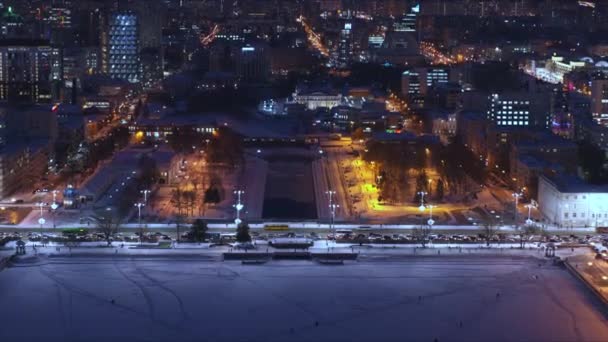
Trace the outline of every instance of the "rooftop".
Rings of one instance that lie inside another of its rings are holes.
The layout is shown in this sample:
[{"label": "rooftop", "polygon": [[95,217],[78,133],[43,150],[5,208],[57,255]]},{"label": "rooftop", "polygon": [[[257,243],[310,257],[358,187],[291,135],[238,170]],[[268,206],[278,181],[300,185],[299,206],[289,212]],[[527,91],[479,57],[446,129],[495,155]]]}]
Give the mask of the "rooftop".
[{"label": "rooftop", "polygon": [[544,180],[550,184],[562,193],[608,193],[608,185],[596,185],[588,183],[581,179],[573,175],[560,173],[553,175],[541,175],[540,178]]}]

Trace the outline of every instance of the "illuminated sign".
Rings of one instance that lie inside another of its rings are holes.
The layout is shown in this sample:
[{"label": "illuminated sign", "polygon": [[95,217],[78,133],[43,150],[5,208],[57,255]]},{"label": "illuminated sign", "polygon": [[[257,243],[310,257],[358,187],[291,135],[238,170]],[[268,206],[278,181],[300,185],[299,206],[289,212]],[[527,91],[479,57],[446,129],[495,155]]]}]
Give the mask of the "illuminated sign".
[{"label": "illuminated sign", "polygon": [[593,2],[587,1],[578,1],[579,6],[593,8],[597,7],[595,6],[597,5]]}]

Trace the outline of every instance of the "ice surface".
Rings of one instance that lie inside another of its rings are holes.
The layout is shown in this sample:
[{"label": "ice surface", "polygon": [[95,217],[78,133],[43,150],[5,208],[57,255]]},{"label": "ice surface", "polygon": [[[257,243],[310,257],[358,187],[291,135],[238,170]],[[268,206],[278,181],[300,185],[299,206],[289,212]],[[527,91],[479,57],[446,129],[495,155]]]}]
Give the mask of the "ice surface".
[{"label": "ice surface", "polygon": [[24,340],[59,341],[403,341],[577,341],[606,341],[608,326],[599,303],[566,270],[547,264],[539,267],[537,260],[523,258],[473,257],[429,257],[366,261],[338,266],[326,266],[304,261],[284,261],[252,266],[229,262],[198,262],[190,260],[113,260],[109,258],[76,258],[54,259],[42,266],[26,265],[5,269],[0,275],[0,341]]}]

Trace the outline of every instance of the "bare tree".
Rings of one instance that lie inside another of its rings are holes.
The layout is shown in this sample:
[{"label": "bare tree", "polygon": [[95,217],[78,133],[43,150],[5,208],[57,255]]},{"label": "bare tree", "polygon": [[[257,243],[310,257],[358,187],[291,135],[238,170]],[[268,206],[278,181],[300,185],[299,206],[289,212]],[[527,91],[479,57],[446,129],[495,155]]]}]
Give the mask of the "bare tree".
[{"label": "bare tree", "polygon": [[180,240],[180,229],[182,224],[185,223],[186,219],[184,215],[180,214],[177,214],[176,216],[175,214],[176,233],[177,235],[176,240],[179,244]]},{"label": "bare tree", "polygon": [[111,210],[107,210],[101,212],[94,216],[94,221],[96,226],[100,233],[102,233],[106,242],[109,247],[114,237],[117,233],[119,229],[120,225],[120,220]]},{"label": "bare tree", "polygon": [[412,232],[412,234],[415,240],[421,244],[423,248],[426,248],[426,244],[430,241],[431,230],[432,231],[430,227],[426,225],[422,225],[418,228],[414,228]]},{"label": "bare tree", "polygon": [[486,242],[486,246],[489,247],[493,237],[498,231],[498,225],[496,221],[491,219],[487,219],[480,228],[481,234],[483,235]]},{"label": "bare tree", "polygon": [[526,243],[529,239],[530,237],[534,235],[538,235],[540,233],[540,229],[535,225],[534,224],[530,225],[525,225],[521,227],[518,227],[519,236],[520,244],[520,248],[524,248]]},{"label": "bare tree", "polygon": [[185,202],[183,192],[179,186],[177,188],[173,190],[172,195],[171,202],[177,211],[177,215],[181,215],[185,205]]},{"label": "bare tree", "polygon": [[183,192],[183,196],[184,202],[186,209],[186,215],[189,216],[193,216],[197,201],[197,196],[195,191],[193,190],[188,190]]}]

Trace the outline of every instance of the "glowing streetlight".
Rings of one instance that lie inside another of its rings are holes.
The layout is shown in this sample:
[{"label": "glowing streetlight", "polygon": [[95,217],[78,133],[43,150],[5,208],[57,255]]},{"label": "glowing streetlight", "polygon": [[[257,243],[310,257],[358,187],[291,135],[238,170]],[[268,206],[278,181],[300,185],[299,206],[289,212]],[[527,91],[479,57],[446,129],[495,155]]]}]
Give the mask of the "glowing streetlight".
[{"label": "glowing streetlight", "polygon": [[145,206],[145,204],[141,202],[137,202],[139,203],[135,203],[134,206],[138,208],[138,223],[141,227],[141,208]]},{"label": "glowing streetlight", "polygon": [[58,205],[56,200],[57,190],[53,190],[52,192],[53,196],[53,201],[50,207],[51,207],[53,214],[53,228],[56,228],[56,210],[58,209]]},{"label": "glowing streetlight", "polygon": [[139,191],[144,195],[144,203],[147,203],[147,197],[149,193],[150,195],[151,191],[152,190],[147,189]]},{"label": "glowing streetlight", "polygon": [[427,206],[430,210],[429,220],[427,222],[430,227],[432,227],[435,222],[432,217],[433,209],[433,208],[437,207],[434,205],[429,205]]},{"label": "glowing streetlight", "polygon": [[236,204],[233,205],[236,210],[236,217],[234,221],[236,225],[239,225],[242,221],[240,218],[240,212],[244,207],[244,206],[241,201],[241,195],[245,194],[244,193],[244,191],[240,190],[235,190],[234,193],[235,194],[237,195],[237,200]]},{"label": "glowing streetlight", "polygon": [[40,209],[40,218],[38,219],[38,223],[39,223],[41,228],[42,228],[46,221],[43,216],[43,208],[45,204],[42,202],[40,202],[36,204]]},{"label": "glowing streetlight", "polygon": [[420,206],[418,208],[422,213],[425,209],[424,202],[424,196],[427,195],[427,192],[421,191],[416,193],[420,196]]},{"label": "glowing streetlight", "polygon": [[528,208],[528,217],[526,221],[524,222],[529,225],[533,224],[533,220],[531,218],[531,211],[534,207],[535,210],[537,207],[537,203],[533,200],[532,199],[531,203],[526,205],[526,208]]},{"label": "glowing streetlight", "polygon": [[[336,195],[336,191],[332,190],[329,190],[325,192],[328,195],[330,212],[331,216],[330,227],[330,231],[332,231],[333,232],[336,210],[339,206],[333,203],[334,195]],[[335,233],[334,235],[334,240],[335,238]]]},{"label": "glowing streetlight", "polygon": [[517,192],[512,194],[513,197],[515,202],[514,201],[515,206],[514,208],[515,212],[514,217],[515,223],[517,226],[517,219],[518,213],[517,209],[519,200],[523,195],[521,192]]}]

